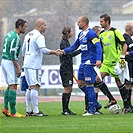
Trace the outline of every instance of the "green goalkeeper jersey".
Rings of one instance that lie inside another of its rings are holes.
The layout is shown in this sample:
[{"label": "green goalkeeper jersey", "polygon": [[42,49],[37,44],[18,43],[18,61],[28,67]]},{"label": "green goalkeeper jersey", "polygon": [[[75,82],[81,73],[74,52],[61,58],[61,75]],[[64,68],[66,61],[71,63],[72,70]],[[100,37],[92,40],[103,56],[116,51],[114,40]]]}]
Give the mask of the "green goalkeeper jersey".
[{"label": "green goalkeeper jersey", "polygon": [[20,39],[19,35],[14,31],[10,31],[5,37],[3,47],[2,58],[8,60],[13,60],[11,61],[15,60],[18,60],[18,58],[20,51],[21,46]]},{"label": "green goalkeeper jersey", "polygon": [[119,62],[120,58],[120,56],[122,53],[122,46],[125,42],[125,41],[122,34],[121,33],[118,29],[111,28],[107,31],[102,31],[99,36],[101,42],[103,47],[103,63],[109,65],[115,65]]}]

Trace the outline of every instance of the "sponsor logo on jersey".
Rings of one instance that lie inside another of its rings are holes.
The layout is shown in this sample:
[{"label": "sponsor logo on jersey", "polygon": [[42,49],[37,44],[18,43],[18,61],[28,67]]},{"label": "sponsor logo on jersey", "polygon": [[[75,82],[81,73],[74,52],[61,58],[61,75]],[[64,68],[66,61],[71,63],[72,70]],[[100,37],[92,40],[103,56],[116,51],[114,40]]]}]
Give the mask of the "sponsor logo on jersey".
[{"label": "sponsor logo on jersey", "polygon": [[103,44],[103,46],[108,46],[112,44],[110,43],[106,44]]},{"label": "sponsor logo on jersey", "polygon": [[85,45],[81,44],[81,49],[82,51],[87,50],[87,45]]},{"label": "sponsor logo on jersey", "polygon": [[91,81],[91,77],[85,77],[85,81]]},{"label": "sponsor logo on jersey", "polygon": [[85,43],[87,43],[87,38],[85,38],[87,37],[83,38],[82,42]]}]

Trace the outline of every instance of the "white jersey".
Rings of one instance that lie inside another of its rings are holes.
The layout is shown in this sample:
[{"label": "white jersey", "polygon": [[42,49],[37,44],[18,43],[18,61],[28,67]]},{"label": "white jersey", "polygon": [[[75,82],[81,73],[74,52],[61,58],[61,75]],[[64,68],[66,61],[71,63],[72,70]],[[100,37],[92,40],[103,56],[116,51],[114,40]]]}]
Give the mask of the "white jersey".
[{"label": "white jersey", "polygon": [[24,68],[39,69],[41,69],[42,64],[43,52],[42,54],[41,49],[45,48],[45,50],[44,54],[49,54],[50,52],[50,50],[46,48],[44,47],[46,47],[45,42],[45,38],[39,31],[34,29],[34,30],[28,33],[25,37],[22,49],[22,56],[24,56]]}]

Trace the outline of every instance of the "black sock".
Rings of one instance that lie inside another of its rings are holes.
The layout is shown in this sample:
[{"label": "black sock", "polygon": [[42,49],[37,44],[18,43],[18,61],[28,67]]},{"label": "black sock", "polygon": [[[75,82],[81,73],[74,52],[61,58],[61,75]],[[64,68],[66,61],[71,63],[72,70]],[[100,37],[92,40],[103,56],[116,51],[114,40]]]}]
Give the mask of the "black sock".
[{"label": "black sock", "polygon": [[63,93],[62,96],[62,104],[63,112],[68,110],[69,101],[70,99],[71,93]]},{"label": "black sock", "polygon": [[131,99],[132,91],[130,88],[128,91],[129,99],[128,99],[130,107],[132,107]]},{"label": "black sock", "polygon": [[108,97],[109,101],[114,100],[115,100],[111,93],[110,92],[106,84],[102,81],[103,82],[99,82],[94,84],[96,88],[99,88],[103,93],[105,95]]},{"label": "black sock", "polygon": [[96,100],[98,100],[98,93],[96,93]]},{"label": "black sock", "polygon": [[124,85],[120,86],[119,85],[119,89],[123,102],[123,104],[124,108],[129,108],[130,105],[129,104],[130,101],[128,100],[130,99],[129,92],[128,93],[129,89],[128,91]]}]

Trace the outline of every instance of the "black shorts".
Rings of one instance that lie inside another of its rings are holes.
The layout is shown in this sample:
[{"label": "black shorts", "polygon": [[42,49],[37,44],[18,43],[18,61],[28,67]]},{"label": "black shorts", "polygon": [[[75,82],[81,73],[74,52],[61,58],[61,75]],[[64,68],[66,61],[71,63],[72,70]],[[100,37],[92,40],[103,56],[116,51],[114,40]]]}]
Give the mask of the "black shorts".
[{"label": "black shorts", "polygon": [[67,70],[69,69],[62,69],[64,70],[60,69],[60,74],[62,82],[62,86],[64,87],[69,86],[73,86],[73,69],[69,70],[71,69]]}]

